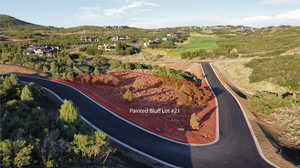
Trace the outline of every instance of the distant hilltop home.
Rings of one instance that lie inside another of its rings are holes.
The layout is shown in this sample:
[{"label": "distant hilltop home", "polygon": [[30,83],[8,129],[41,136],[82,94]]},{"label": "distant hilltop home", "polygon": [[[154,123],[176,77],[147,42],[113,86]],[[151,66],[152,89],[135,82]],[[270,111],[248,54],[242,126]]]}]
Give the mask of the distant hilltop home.
[{"label": "distant hilltop home", "polygon": [[23,54],[27,55],[31,55],[48,56],[52,56],[57,55],[59,50],[60,50],[60,47],[56,45],[51,45],[44,44],[40,45],[32,45],[23,52]]},{"label": "distant hilltop home", "polygon": [[105,29],[127,29],[131,27],[128,26],[104,26]]},{"label": "distant hilltop home", "polygon": [[150,40],[144,43],[144,47],[149,47],[150,45],[161,44],[161,40],[157,39],[155,40]]},{"label": "distant hilltop home", "polygon": [[168,41],[168,38],[165,37],[160,40],[164,41]]},{"label": "distant hilltop home", "polygon": [[204,26],[202,27],[202,31],[205,33],[213,33],[213,31],[219,30],[234,29],[232,30],[233,32],[248,33],[255,32],[256,29],[252,27],[240,25],[241,26],[233,26],[229,25],[225,26],[217,25],[219,26]]},{"label": "distant hilltop home", "polygon": [[182,34],[178,33],[170,33],[172,34],[167,34],[167,37],[176,38],[177,38]]},{"label": "distant hilltop home", "polygon": [[102,44],[104,45],[99,45],[98,48],[100,50],[108,51],[109,53],[109,51],[113,51],[117,49],[117,44]]},{"label": "distant hilltop home", "polygon": [[210,34],[211,33],[213,33],[213,31],[209,26],[206,26],[202,27],[202,32]]},{"label": "distant hilltop home", "polygon": [[116,37],[112,37],[111,40],[114,41],[128,40],[131,38],[128,36],[114,36]]},{"label": "distant hilltop home", "polygon": [[100,40],[100,38],[93,36],[81,36],[80,39],[81,41],[90,42],[99,42]]},{"label": "distant hilltop home", "polygon": [[249,33],[254,32],[257,30],[255,28],[247,26],[238,26],[237,32],[244,33]]}]

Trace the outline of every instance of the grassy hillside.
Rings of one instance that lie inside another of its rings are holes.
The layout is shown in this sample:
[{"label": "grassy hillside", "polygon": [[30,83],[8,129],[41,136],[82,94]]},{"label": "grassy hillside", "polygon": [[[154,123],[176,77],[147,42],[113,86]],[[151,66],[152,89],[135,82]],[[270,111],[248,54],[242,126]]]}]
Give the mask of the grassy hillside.
[{"label": "grassy hillside", "polygon": [[278,132],[281,136],[287,138],[288,144],[281,140],[280,139],[281,143],[292,145],[299,149],[300,140],[299,133],[300,127],[299,122],[300,110],[300,97],[299,93],[300,87],[300,55],[295,55],[291,56],[279,56],[271,58],[257,59],[251,61],[246,65],[254,70],[249,78],[251,82],[265,81],[269,81],[275,84],[288,88],[293,94],[289,93],[283,94],[279,94],[264,92],[257,93],[256,95],[249,98],[249,101],[251,105],[259,115],[260,114],[267,115],[266,120],[264,117],[260,117],[267,122],[271,120],[273,125],[278,126],[283,130]]},{"label": "grassy hillside", "polygon": [[216,37],[202,36],[192,36],[189,42],[181,46],[176,49],[170,51],[169,54],[172,55],[182,55],[180,54],[186,52],[191,51],[204,50],[213,49],[218,47],[217,42],[217,41],[221,39]]},{"label": "grassy hillside", "polygon": [[229,46],[232,48],[236,48],[240,54],[246,54],[249,56],[258,56],[256,55],[265,56],[271,56],[278,55],[285,52],[285,51],[293,49],[300,46],[300,37],[299,39],[300,31],[300,27],[284,26],[274,27],[263,28],[258,30],[253,33],[246,34],[237,36],[230,38],[228,38],[218,43],[221,46]]},{"label": "grassy hillside", "polygon": [[26,22],[15,18],[7,15],[0,15],[0,28],[27,28],[42,27],[40,26]]},{"label": "grassy hillside", "polygon": [[280,56],[272,58],[256,59],[253,60],[247,64],[246,65],[246,66],[251,68],[254,70],[249,78],[251,83],[252,82],[259,82],[265,80],[267,80],[278,85],[289,88],[290,89],[295,91],[300,90],[300,57],[299,55],[296,55],[292,56]]},{"label": "grassy hillside", "polygon": [[217,46],[216,41],[219,39],[217,38],[205,36],[196,36],[191,38],[190,43],[186,44],[181,46],[180,49],[207,49],[216,48]]}]

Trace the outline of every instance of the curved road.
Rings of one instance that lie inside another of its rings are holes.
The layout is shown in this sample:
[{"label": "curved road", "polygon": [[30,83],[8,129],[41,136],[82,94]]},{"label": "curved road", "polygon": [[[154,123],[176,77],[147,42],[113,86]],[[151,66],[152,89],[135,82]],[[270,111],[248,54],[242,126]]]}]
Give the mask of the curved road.
[{"label": "curved road", "polygon": [[217,97],[219,108],[219,131],[220,137],[219,141],[211,145],[205,146],[190,146],[174,143],[155,136],[125,122],[99,106],[73,88],[52,81],[26,76],[18,76],[22,81],[39,83],[42,86],[51,90],[63,99],[68,99],[73,101],[79,108],[82,116],[95,126],[102,130],[111,136],[131,147],[153,157],[177,167],[192,168],[269,168],[273,167],[264,160],[259,153],[240,107],[236,101],[220,82],[216,76],[208,63],[202,63],[208,81],[214,92]]}]

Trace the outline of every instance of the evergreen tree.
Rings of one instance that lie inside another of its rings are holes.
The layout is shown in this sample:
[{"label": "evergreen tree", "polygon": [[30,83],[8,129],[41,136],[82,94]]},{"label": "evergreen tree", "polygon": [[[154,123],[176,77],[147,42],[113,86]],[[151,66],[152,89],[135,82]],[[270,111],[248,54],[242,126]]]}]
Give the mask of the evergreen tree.
[{"label": "evergreen tree", "polygon": [[123,95],[123,99],[124,99],[128,101],[130,104],[133,100],[133,96],[132,92],[128,89]]},{"label": "evergreen tree", "polygon": [[15,158],[14,159],[14,165],[19,168],[22,167],[27,166],[31,164],[31,156],[30,156],[32,152],[33,146],[31,145],[29,145],[23,148],[17,153]]},{"label": "evergreen tree", "polygon": [[58,67],[56,63],[55,62],[51,62],[50,67],[51,74],[52,72],[53,74],[58,73]]},{"label": "evergreen tree", "polygon": [[23,87],[20,98],[21,98],[22,101],[33,101],[34,99],[33,94],[29,86],[27,85],[24,87]]},{"label": "evergreen tree", "polygon": [[95,75],[101,74],[101,73],[98,68],[95,68],[93,72],[94,76]]},{"label": "evergreen tree", "polygon": [[3,82],[3,88],[5,89],[9,89],[19,84],[19,81],[16,75],[14,74],[11,75],[7,77],[6,76]]},{"label": "evergreen tree", "polygon": [[73,122],[77,120],[79,111],[75,106],[72,101],[66,100],[64,100],[64,102],[61,106],[59,112],[59,118],[60,118],[65,121],[68,122]]}]

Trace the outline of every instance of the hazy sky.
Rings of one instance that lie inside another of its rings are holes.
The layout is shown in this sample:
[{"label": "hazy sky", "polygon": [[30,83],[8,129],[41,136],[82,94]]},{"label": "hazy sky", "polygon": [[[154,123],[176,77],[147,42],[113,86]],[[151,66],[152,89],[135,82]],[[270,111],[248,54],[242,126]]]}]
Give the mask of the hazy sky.
[{"label": "hazy sky", "polygon": [[264,26],[288,24],[291,25],[300,25],[300,0],[160,0],[162,1],[154,0],[53,0],[49,1],[41,0],[1,0],[0,5],[0,14],[7,14],[26,21],[38,24],[64,27],[68,27],[82,25],[125,25],[148,28],[166,27],[196,25],[194,26],[208,25],[231,24],[236,25],[240,24],[254,26]]}]

